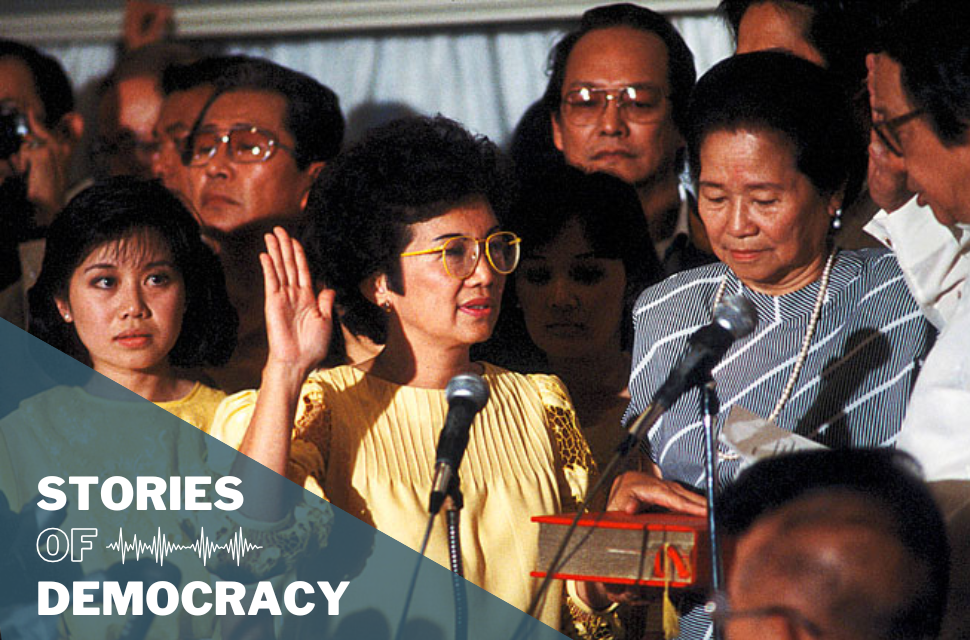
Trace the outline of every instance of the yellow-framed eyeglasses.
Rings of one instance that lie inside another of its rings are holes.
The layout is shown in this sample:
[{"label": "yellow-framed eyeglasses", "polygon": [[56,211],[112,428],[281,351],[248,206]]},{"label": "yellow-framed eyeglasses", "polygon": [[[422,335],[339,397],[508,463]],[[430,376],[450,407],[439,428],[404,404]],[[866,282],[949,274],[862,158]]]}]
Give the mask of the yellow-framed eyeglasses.
[{"label": "yellow-framed eyeglasses", "polygon": [[484,252],[489,265],[498,273],[504,275],[512,273],[519,263],[521,247],[521,239],[514,233],[507,231],[497,231],[482,239],[466,236],[457,236],[449,238],[439,246],[428,249],[401,253],[400,258],[425,255],[441,252],[442,260],[446,273],[460,280],[465,280],[474,273],[482,254],[481,247],[484,243]]}]

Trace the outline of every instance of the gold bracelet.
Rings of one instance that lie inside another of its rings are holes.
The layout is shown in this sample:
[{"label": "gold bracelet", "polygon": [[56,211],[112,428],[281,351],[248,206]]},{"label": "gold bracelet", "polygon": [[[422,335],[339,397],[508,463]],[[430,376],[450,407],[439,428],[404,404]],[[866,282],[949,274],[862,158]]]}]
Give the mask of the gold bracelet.
[{"label": "gold bracelet", "polygon": [[574,636],[586,640],[607,640],[618,639],[624,636],[622,624],[618,614],[619,604],[615,602],[605,609],[599,610],[593,609],[584,603],[577,595],[574,581],[568,581],[567,584],[565,601],[571,625],[576,630]]}]

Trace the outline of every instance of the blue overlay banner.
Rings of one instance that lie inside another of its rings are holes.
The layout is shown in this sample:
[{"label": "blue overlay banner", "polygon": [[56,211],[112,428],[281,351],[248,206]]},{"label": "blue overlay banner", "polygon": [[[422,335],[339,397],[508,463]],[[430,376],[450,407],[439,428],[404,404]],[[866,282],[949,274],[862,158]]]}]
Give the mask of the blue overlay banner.
[{"label": "blue overlay banner", "polygon": [[[467,597],[469,638],[518,638],[553,640],[564,636],[465,580],[455,581],[451,572],[371,527],[249,459],[151,403],[104,379],[90,386],[94,371],[5,322],[0,322],[0,633],[4,640],[70,638],[114,640],[232,638],[403,639],[442,640],[455,638],[456,583]],[[419,564],[418,578],[404,624],[399,627],[409,586]]]}]

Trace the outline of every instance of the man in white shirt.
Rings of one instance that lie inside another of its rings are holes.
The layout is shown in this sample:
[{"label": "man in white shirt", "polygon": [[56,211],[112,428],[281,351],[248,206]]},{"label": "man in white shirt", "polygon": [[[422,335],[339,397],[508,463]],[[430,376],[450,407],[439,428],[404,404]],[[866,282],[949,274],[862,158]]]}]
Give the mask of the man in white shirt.
[{"label": "man in white shirt", "polygon": [[[930,320],[942,331],[914,388],[898,445],[920,461],[928,480],[970,479],[970,290],[966,281],[970,268],[970,39],[970,5],[960,2],[920,2],[905,12],[888,32],[883,51],[869,58],[869,80],[874,130],[870,147],[870,188],[876,201],[892,214],[881,212],[866,229],[895,250],[913,293]],[[913,192],[917,197],[897,209]]]}]

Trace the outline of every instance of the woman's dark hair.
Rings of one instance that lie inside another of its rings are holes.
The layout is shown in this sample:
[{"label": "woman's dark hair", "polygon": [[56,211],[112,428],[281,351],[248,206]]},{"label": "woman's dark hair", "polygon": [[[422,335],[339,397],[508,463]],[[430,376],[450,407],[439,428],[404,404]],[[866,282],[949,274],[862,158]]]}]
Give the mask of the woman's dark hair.
[{"label": "woman's dark hair", "polygon": [[850,103],[837,78],[830,72],[812,63],[786,53],[764,51],[735,56],[716,65],[699,80],[691,100],[688,147],[691,170],[696,181],[701,171],[700,149],[708,135],[721,131],[755,130],[780,133],[791,143],[797,168],[821,194],[831,195],[844,190],[844,204],[848,204],[858,192],[861,178],[860,167],[864,168],[866,149],[852,115]]},{"label": "woman's dark hair", "polygon": [[508,146],[508,153],[514,163],[516,172],[524,181],[537,174],[566,165],[563,155],[556,147],[553,139],[549,113],[542,100],[538,100],[527,109],[514,128]]},{"label": "woman's dark hair", "polygon": [[[662,278],[663,270],[652,244],[646,219],[634,187],[613,176],[603,173],[587,174],[576,168],[563,166],[523,183],[522,196],[513,206],[507,228],[522,237],[523,258],[554,242],[571,222],[576,222],[596,257],[619,260],[623,263],[626,280],[621,328],[621,342],[624,349],[631,348],[633,335],[632,308],[641,291]],[[511,285],[507,299],[511,304],[503,304],[503,309],[514,308],[515,289]]]},{"label": "woman's dark hair", "polygon": [[401,291],[399,254],[412,238],[408,226],[436,218],[456,206],[479,198],[485,200],[501,223],[515,194],[515,182],[510,163],[491,140],[472,134],[452,120],[439,116],[402,118],[372,130],[362,141],[342,154],[326,167],[311,189],[306,210],[308,222],[303,238],[313,277],[336,291],[336,302],[341,312],[341,321],[352,332],[383,344],[386,331],[386,315],[361,293],[361,286],[370,275],[386,274],[392,291]]},{"label": "woman's dark hair", "polygon": [[183,277],[185,289],[185,308],[181,332],[169,356],[169,363],[179,367],[218,366],[227,363],[236,345],[237,315],[229,301],[222,269],[217,257],[202,241],[198,224],[177,197],[159,183],[125,176],[106,179],[86,189],[72,199],[49,227],[41,272],[36,283],[29,291],[30,333],[88,365],[90,360],[73,324],[66,323],[60,315],[55,302],[56,297],[67,297],[70,281],[74,272],[92,251],[105,244],[131,237],[147,230],[157,233],[171,250],[176,268]]}]

